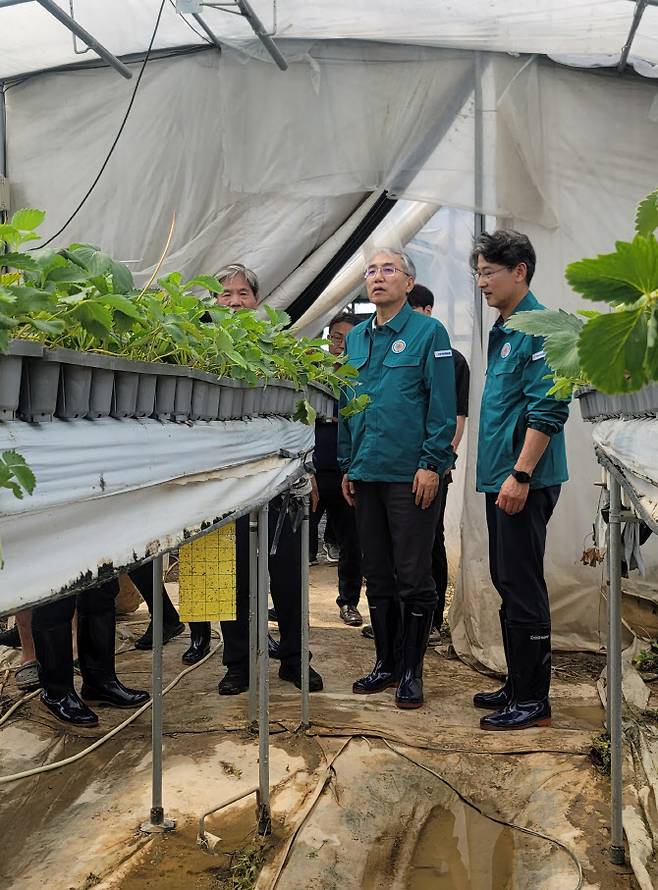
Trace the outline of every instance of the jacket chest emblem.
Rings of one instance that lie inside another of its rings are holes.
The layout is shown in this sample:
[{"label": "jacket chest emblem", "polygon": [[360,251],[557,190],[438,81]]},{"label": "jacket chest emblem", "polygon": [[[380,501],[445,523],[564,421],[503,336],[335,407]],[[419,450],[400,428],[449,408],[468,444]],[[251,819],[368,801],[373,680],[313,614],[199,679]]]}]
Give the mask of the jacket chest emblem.
[{"label": "jacket chest emblem", "polygon": [[506,359],[510,355],[511,351],[511,345],[509,342],[505,342],[502,347],[500,353],[501,358]]},{"label": "jacket chest emblem", "polygon": [[401,339],[395,341],[392,345],[391,350],[393,353],[398,354],[405,350],[407,345],[405,341]]}]

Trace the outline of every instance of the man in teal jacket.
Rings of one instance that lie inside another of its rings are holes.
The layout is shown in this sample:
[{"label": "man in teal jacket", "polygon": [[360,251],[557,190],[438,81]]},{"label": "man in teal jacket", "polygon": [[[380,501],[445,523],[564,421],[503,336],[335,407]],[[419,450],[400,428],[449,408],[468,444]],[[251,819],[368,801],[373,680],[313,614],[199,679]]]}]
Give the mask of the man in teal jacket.
[{"label": "man in teal jacket", "polygon": [[491,579],[502,600],[500,619],[508,672],[504,686],[496,692],[475,694],[474,706],[494,711],[480,720],[481,728],[498,731],[550,724],[549,692],[551,672],[550,608],[543,568],[547,524],[557,503],[561,484],[568,479],[563,428],[568,416],[568,404],[546,394],[552,385],[541,338],[529,336],[506,327],[507,320],[516,312],[544,309],[529,289],[536,263],[535,252],[528,238],[518,232],[498,230],[492,234],[483,233],[477,241],[472,254],[472,264],[486,302],[500,313],[489,334],[487,375],[481,404],[476,489],[485,493]]},{"label": "man in teal jacket", "polygon": [[[370,674],[354,682],[353,691],[358,694],[374,693],[397,685],[396,704],[403,709],[422,706],[422,665],[437,598],[432,572],[431,552],[438,516],[438,493],[443,475],[453,467],[454,455],[451,444],[456,428],[454,365],[446,329],[435,319],[417,313],[407,304],[407,295],[414,285],[415,269],[409,257],[401,252],[382,248],[372,257],[365,271],[366,289],[377,311],[348,334],[345,347],[349,363],[359,371],[351,392],[343,394],[342,405],[353,396],[367,395],[370,401],[364,411],[339,420],[338,463],[343,472],[343,492],[349,504],[355,506],[369,608],[376,649],[376,664]],[[401,665],[396,663],[395,642],[403,605]]]}]

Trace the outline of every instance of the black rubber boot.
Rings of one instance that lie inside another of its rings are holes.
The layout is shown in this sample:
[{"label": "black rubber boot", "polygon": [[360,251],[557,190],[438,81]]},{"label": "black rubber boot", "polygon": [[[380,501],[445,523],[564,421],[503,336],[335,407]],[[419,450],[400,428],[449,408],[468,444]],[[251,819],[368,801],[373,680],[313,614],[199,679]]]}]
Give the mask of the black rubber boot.
[{"label": "black rubber boot", "polygon": [[74,689],[73,678],[72,629],[70,620],[45,629],[34,625],[32,631],[38,666],[39,681],[42,688],[41,701],[50,712],[59,720],[72,725],[92,727],[98,725],[98,717],[80,698]]},{"label": "black rubber boot", "polygon": [[1,632],[0,633],[0,646],[4,646],[9,648],[20,649],[22,644],[21,643],[20,637],[17,624],[12,627]]},{"label": "black rubber boot", "polygon": [[226,673],[218,685],[218,691],[219,695],[237,695],[249,690],[249,665],[235,664],[227,667]]},{"label": "black rubber boot", "polygon": [[196,664],[209,654],[210,650],[211,632],[211,622],[190,622],[189,624],[191,635],[191,639],[189,647],[182,656],[182,663],[189,665]]},{"label": "black rubber boot", "polygon": [[[281,664],[279,671],[279,678],[287,682],[291,682],[299,689],[301,689],[301,664],[296,662],[291,663]],[[309,665],[309,692],[318,692],[323,690],[323,680],[320,674]]]},{"label": "black rubber boot", "polygon": [[[184,632],[185,626],[181,621],[178,613],[165,590],[163,588],[163,645]],[[153,645],[152,628],[152,618],[145,633],[135,643],[135,648],[141,650],[151,650]],[[142,586],[138,585],[140,592],[148,607],[149,613],[152,617],[153,609],[153,596],[152,587],[148,589],[142,581]],[[137,582],[142,580],[138,575]]]},{"label": "black rubber boot", "polygon": [[280,642],[273,637],[269,632],[268,635],[268,657],[275,660],[280,660]]},{"label": "black rubber boot", "polygon": [[98,703],[118,708],[136,708],[147,702],[150,697],[149,692],[127,688],[118,679],[115,672],[115,609],[97,614],[85,614],[78,608],[77,625],[78,650],[81,674],[83,679],[81,697],[88,702]]},{"label": "black rubber boot", "polygon": [[511,702],[504,708],[481,719],[480,724],[481,729],[502,731],[523,729],[535,726],[548,726],[551,722],[551,710],[549,700],[549,693],[551,677],[551,648],[550,625],[520,625],[507,622],[507,627],[511,676],[513,693]]},{"label": "black rubber boot", "polygon": [[396,704],[399,709],[416,709],[421,707],[424,701],[422,675],[424,658],[433,620],[433,610],[423,607],[408,605],[405,609],[403,629],[402,654],[402,668],[399,685],[396,694]]},{"label": "black rubber boot", "polygon": [[369,605],[370,615],[376,654],[376,661],[371,673],[355,681],[352,688],[353,694],[373,694],[398,685],[399,673],[396,665],[395,652],[395,639],[401,616],[398,603],[392,600],[382,600],[377,603]]},{"label": "black rubber boot", "polygon": [[503,708],[511,701],[512,695],[512,684],[510,676],[510,667],[509,650],[507,634],[507,629],[504,611],[501,609],[499,613],[504,652],[507,666],[507,677],[502,687],[495,691],[487,693],[485,692],[475,693],[473,700],[474,707],[489,710],[498,710]]}]

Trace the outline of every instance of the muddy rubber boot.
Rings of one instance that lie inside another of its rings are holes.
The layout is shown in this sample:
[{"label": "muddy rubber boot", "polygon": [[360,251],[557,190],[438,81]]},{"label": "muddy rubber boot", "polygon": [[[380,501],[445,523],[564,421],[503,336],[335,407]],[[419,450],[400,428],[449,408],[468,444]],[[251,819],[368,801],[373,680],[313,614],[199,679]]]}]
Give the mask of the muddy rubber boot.
[{"label": "muddy rubber boot", "polygon": [[[185,631],[185,625],[181,622],[178,612],[163,588],[163,645]],[[152,618],[143,636],[135,640],[135,648],[139,650],[151,650],[153,645],[152,626]],[[152,617],[153,607],[153,591],[144,587],[140,592],[149,609],[149,613]]]},{"label": "muddy rubber boot", "polygon": [[58,720],[71,725],[92,727],[98,725],[98,716],[78,697],[73,684],[73,663],[71,622],[67,621],[49,628],[33,626],[32,632],[37,659],[39,680],[42,688],[41,701],[45,706]]},{"label": "muddy rubber boot", "polygon": [[81,675],[83,679],[81,697],[86,701],[118,708],[136,708],[147,702],[150,697],[149,692],[127,688],[118,679],[115,672],[115,614],[113,609],[97,614],[85,614],[78,610],[77,622],[78,634],[78,649]]},{"label": "muddy rubber boot", "polygon": [[507,627],[513,694],[511,702],[499,711],[484,717],[480,720],[480,727],[485,730],[501,731],[522,729],[534,726],[548,726],[551,722],[551,709],[549,699],[549,693],[551,677],[551,646],[550,625],[524,625],[512,624],[508,622]]},{"label": "muddy rubber boot", "polygon": [[423,663],[433,619],[433,610],[417,606],[406,606],[404,617],[402,649],[402,668],[399,685],[396,694],[396,706],[401,709],[417,709],[423,705],[423,684],[422,679]]},{"label": "muddy rubber boot", "polygon": [[374,694],[391,687],[397,686],[399,674],[396,666],[395,653],[395,640],[397,628],[400,621],[400,609],[398,603],[392,600],[382,600],[375,604],[370,604],[369,609],[376,654],[375,665],[369,674],[355,681],[352,688],[353,694]]},{"label": "muddy rubber boot", "polygon": [[182,662],[187,665],[192,665],[197,663],[210,653],[211,630],[211,622],[189,622],[191,637],[190,646],[182,656]]},{"label": "muddy rubber boot", "polygon": [[503,645],[507,667],[507,676],[505,682],[501,688],[495,691],[487,693],[485,692],[476,693],[473,699],[473,703],[476,708],[491,710],[498,710],[503,708],[511,701],[512,695],[512,682],[510,676],[510,667],[509,650],[507,632],[507,628],[504,611],[500,608],[499,613]]},{"label": "muddy rubber boot", "polygon": [[16,649],[21,649],[21,642],[17,624],[12,627],[12,628],[4,630],[0,633],[0,646]]}]

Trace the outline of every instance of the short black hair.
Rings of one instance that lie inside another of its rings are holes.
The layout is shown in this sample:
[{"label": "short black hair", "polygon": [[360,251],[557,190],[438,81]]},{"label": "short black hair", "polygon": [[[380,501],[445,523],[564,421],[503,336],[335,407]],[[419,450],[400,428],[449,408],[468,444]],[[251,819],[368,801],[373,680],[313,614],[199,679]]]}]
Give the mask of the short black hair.
[{"label": "short black hair", "polygon": [[414,286],[407,296],[407,299],[412,308],[419,308],[434,307],[434,295],[430,289],[421,284],[414,284]]},{"label": "short black hair", "polygon": [[535,271],[536,261],[536,253],[528,237],[524,234],[517,231],[500,229],[495,231],[491,234],[484,232],[476,239],[470,260],[473,269],[477,270],[478,257],[482,256],[486,261],[496,263],[511,270],[521,263],[526,264],[526,283],[530,284]]},{"label": "short black hair", "polygon": [[328,329],[330,333],[333,326],[339,323],[347,323],[354,327],[359,323],[359,319],[353,312],[341,312],[329,321]]}]

